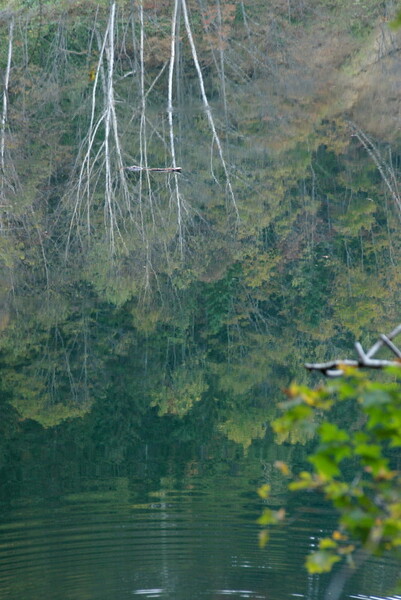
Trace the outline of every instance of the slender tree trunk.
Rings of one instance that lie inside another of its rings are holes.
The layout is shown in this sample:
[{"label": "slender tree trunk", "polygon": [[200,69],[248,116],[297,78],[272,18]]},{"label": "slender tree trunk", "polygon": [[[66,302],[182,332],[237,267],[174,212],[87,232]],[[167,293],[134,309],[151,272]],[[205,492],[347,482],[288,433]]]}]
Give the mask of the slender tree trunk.
[{"label": "slender tree trunk", "polygon": [[[169,68],[168,87],[168,102],[167,111],[169,127],[170,149],[172,162],[172,166],[175,170],[177,168],[175,148],[174,138],[173,117],[173,103],[172,99],[173,95],[173,80],[174,68],[176,60],[177,34],[177,21],[179,0],[175,0],[173,17],[172,19],[171,48]],[[175,194],[177,209],[177,214],[179,237],[179,241],[181,253],[183,253],[183,236],[182,213],[182,205],[177,173],[174,171],[174,178]]]},{"label": "slender tree trunk", "polygon": [[226,179],[227,188],[237,217],[239,217],[239,214],[235,197],[223,152],[221,142],[217,132],[209,102],[207,97],[202,73],[199,62],[188,15],[186,0],[181,0],[186,30],[191,49],[192,55],[197,73],[204,107],[213,136],[213,140],[216,145]]},{"label": "slender tree trunk", "polygon": [[[110,5],[109,16],[105,33],[102,41],[100,34],[96,32],[99,50],[98,64],[93,83],[90,120],[88,130],[79,150],[77,159],[78,181],[76,188],[76,196],[69,229],[66,253],[69,247],[74,224],[79,225],[82,214],[86,211],[86,226],[88,239],[90,239],[93,196],[102,178],[100,173],[104,172],[104,221],[112,255],[116,248],[116,234],[123,240],[119,227],[119,217],[131,213],[131,198],[123,162],[123,152],[119,134],[114,89],[115,34],[116,1]],[[99,81],[103,92],[103,104],[100,116],[96,117],[98,101]],[[99,133],[102,129],[105,137],[95,151],[95,143]]]},{"label": "slender tree trunk", "polygon": [[13,47],[14,20],[12,17],[9,24],[8,50],[7,63],[4,77],[3,98],[3,103],[1,121],[0,144],[0,157],[1,179],[1,201],[4,201],[4,189],[6,177],[5,176],[5,146],[6,128],[8,116],[8,92],[12,59]]}]

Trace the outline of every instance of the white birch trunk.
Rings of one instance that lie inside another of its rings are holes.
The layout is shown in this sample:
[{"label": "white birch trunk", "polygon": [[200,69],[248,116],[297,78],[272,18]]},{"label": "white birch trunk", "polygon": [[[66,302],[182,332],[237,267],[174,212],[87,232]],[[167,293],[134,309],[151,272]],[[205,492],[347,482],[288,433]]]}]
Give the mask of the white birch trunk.
[{"label": "white birch trunk", "polygon": [[13,43],[14,19],[11,19],[9,26],[8,51],[6,68],[4,76],[3,97],[3,101],[1,121],[0,146],[0,163],[2,179],[1,180],[1,185],[2,197],[4,192],[5,174],[5,148],[6,128],[8,116],[8,92],[12,59]]},{"label": "white birch trunk", "polygon": [[236,215],[239,217],[239,214],[235,197],[223,152],[221,143],[216,128],[212,114],[211,108],[206,95],[203,77],[198,58],[196,48],[193,37],[188,15],[186,0],[181,0],[182,4],[185,25],[187,34],[191,49],[192,55],[197,73],[204,107],[213,136],[223,168],[226,179],[227,186]]}]

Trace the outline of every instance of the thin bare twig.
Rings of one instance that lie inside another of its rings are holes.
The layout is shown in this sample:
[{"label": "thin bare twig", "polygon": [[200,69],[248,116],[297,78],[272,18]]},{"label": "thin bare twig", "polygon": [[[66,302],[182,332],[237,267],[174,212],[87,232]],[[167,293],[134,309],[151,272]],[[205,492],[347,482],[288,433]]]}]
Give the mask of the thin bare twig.
[{"label": "thin bare twig", "polygon": [[348,124],[352,132],[352,135],[356,137],[365,149],[374,162],[398,209],[401,213],[401,199],[398,182],[394,170],[393,166],[383,159],[379,149],[369,137],[353,122],[349,121]]}]

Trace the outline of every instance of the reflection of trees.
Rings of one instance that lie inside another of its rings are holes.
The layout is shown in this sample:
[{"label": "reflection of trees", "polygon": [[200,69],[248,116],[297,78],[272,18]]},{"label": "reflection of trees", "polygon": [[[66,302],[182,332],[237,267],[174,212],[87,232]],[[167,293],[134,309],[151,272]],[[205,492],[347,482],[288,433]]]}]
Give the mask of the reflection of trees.
[{"label": "reflection of trees", "polygon": [[[200,22],[192,3],[176,3],[172,14],[159,6],[156,21],[142,5],[98,7],[96,17],[50,11],[46,21],[38,14],[17,13],[1,25],[6,41],[1,58],[6,74],[0,137],[0,160],[5,173],[3,223],[0,247],[8,308],[2,344],[10,387],[21,392],[16,404],[25,416],[43,415],[49,406],[57,407],[48,423],[82,412],[111,385],[110,365],[142,347],[145,354],[143,372],[149,387],[143,393],[145,406],[155,405],[162,414],[188,416],[213,397],[227,433],[247,447],[261,432],[279,388],[293,377],[305,378],[299,357],[306,355],[320,360],[345,345],[351,334],[366,335],[394,321],[399,287],[398,263],[400,250],[397,215],[378,171],[341,118],[298,124],[281,139],[283,120],[274,115],[277,98],[266,105],[265,81],[280,80],[280,59],[295,69],[287,37],[288,15],[278,11],[275,22],[262,12],[257,22],[253,5],[235,10],[225,2],[202,8]],[[148,172],[130,173],[122,168],[133,163],[146,166],[183,165],[183,175]],[[265,28],[270,32],[268,58],[262,63]],[[240,423],[241,406],[249,408],[247,423]],[[122,387],[129,389],[129,374],[121,373]]]},{"label": "reflection of trees", "polygon": [[[294,38],[305,51],[304,23],[313,28],[315,4],[279,3],[265,11],[260,3],[204,2],[200,8],[189,0],[147,9],[145,3],[115,4],[78,9],[72,2],[65,13],[41,3],[44,17],[34,11],[0,15],[3,38],[0,59],[4,72],[0,132],[1,201],[0,262],[1,340],[0,467],[12,483],[14,470],[38,492],[43,479],[57,491],[80,489],[82,473],[131,476],[157,490],[162,476],[191,479],[191,473],[212,470],[216,480],[256,455],[266,464],[263,479],[272,484],[274,493],[283,494],[283,483],[271,465],[277,457],[294,464],[304,453],[308,437],[302,429],[291,434],[298,447],[290,449],[285,436],[277,437],[276,455],[265,454],[265,439],[283,389],[293,378],[305,382],[304,358],[320,361],[341,355],[356,334],[368,346],[372,335],[398,321],[400,237],[394,192],[380,173],[381,157],[391,156],[392,177],[398,178],[399,148],[374,140],[375,161],[336,113],[320,81],[290,43]],[[182,165],[183,173],[128,172],[122,167],[134,163],[144,167]],[[260,480],[260,462],[257,470],[249,475]],[[163,456],[162,472],[154,464]]]}]

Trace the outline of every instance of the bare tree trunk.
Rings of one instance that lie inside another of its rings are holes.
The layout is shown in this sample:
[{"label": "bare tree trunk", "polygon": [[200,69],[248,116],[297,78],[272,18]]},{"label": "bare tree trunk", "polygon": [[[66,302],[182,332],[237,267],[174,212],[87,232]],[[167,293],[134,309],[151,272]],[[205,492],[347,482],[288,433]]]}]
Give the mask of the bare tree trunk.
[{"label": "bare tree trunk", "polygon": [[[99,58],[93,84],[90,121],[87,133],[80,147],[76,163],[78,170],[78,182],[76,188],[76,196],[72,213],[68,235],[66,253],[69,247],[74,224],[79,225],[82,213],[86,211],[86,227],[89,240],[91,231],[91,212],[93,195],[104,171],[104,212],[105,226],[112,254],[115,252],[116,234],[122,240],[117,217],[131,212],[131,198],[122,158],[123,153],[119,135],[114,92],[114,41],[116,2],[112,2],[110,9],[109,16],[103,41],[98,33]],[[103,105],[101,115],[96,119],[97,105],[97,94],[99,87],[99,79],[102,83],[103,95]],[[95,152],[95,141],[102,127],[104,132],[104,139]]]},{"label": "bare tree trunk", "polygon": [[[139,6],[140,12],[140,79],[141,101],[140,136],[140,166],[145,168],[144,172],[141,168],[140,175],[140,194],[142,193],[142,174],[144,173],[146,178],[148,191],[149,204],[154,225],[155,223],[155,217],[153,207],[151,182],[148,168],[147,151],[146,116],[145,72],[144,49],[144,38],[145,34],[144,23],[143,2],[140,0]],[[142,211],[142,196],[140,195],[140,199],[142,226],[142,233],[146,251],[145,276],[145,292],[150,288],[150,277],[153,270],[151,262],[151,255],[148,236],[145,231],[145,224]]]},{"label": "bare tree trunk", "polygon": [[1,120],[0,145],[0,157],[1,179],[1,201],[4,202],[4,188],[6,179],[5,172],[5,147],[6,127],[8,115],[8,92],[12,58],[13,46],[14,19],[12,17],[9,24],[8,52],[7,59],[7,63],[4,77],[3,96],[3,104]]},{"label": "bare tree trunk", "polygon": [[[175,0],[172,22],[171,45],[171,50],[169,67],[168,88],[168,102],[167,111],[169,127],[170,146],[170,150],[172,162],[172,166],[175,170],[177,168],[175,148],[174,138],[173,117],[173,104],[172,100],[173,92],[173,81],[174,67],[176,59],[177,31],[177,21],[179,0]],[[177,215],[180,249],[182,255],[183,251],[182,206],[182,204],[178,181],[178,177],[176,172],[174,172],[174,178],[175,194],[177,209]]]},{"label": "bare tree trunk", "polygon": [[223,152],[221,143],[216,128],[212,114],[211,108],[206,95],[203,77],[198,58],[196,48],[193,37],[188,15],[186,0],[181,0],[182,4],[185,25],[187,34],[191,49],[192,55],[197,73],[204,107],[213,136],[223,168],[226,179],[227,188],[237,217],[239,217],[239,214],[235,197]]},{"label": "bare tree trunk", "polygon": [[222,17],[220,0],[217,0],[218,18],[218,24],[219,32],[218,30],[219,40],[219,48],[220,68],[221,90],[223,101],[224,113],[226,128],[228,127],[228,111],[226,91],[225,78],[225,71],[224,48],[224,42],[222,32]]}]

